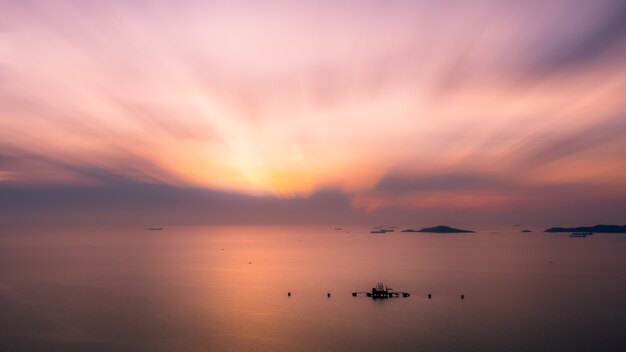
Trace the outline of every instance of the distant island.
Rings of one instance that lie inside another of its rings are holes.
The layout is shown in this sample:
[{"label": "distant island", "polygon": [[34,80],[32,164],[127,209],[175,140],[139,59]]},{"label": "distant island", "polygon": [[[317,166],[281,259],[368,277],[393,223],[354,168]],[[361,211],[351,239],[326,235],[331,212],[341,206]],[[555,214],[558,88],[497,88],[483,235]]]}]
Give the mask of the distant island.
[{"label": "distant island", "polygon": [[434,233],[474,233],[474,231],[459,229],[454,228],[447,226],[441,225],[429,228],[423,228],[418,230],[410,229],[402,230],[402,232],[413,232]]},{"label": "distant island", "polygon": [[626,233],[626,225],[622,226],[616,225],[596,225],[591,227],[577,227],[571,228],[557,227],[553,227],[546,230],[544,232],[582,232],[605,233]]}]

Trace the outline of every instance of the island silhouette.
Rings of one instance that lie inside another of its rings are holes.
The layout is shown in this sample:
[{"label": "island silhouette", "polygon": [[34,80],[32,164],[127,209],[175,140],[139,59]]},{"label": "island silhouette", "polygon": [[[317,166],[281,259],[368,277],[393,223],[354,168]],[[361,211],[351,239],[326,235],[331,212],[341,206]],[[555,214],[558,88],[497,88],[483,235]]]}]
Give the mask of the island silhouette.
[{"label": "island silhouette", "polygon": [[441,225],[429,228],[423,228],[418,230],[412,229],[407,229],[401,231],[403,232],[413,232],[434,233],[474,233],[474,231],[454,228],[448,226],[442,225]]},{"label": "island silhouette", "polygon": [[562,232],[580,232],[603,233],[626,233],[626,225],[621,226],[617,225],[605,225],[602,224],[589,227],[576,227],[572,228],[556,227],[551,227],[543,232],[551,232],[555,233]]}]

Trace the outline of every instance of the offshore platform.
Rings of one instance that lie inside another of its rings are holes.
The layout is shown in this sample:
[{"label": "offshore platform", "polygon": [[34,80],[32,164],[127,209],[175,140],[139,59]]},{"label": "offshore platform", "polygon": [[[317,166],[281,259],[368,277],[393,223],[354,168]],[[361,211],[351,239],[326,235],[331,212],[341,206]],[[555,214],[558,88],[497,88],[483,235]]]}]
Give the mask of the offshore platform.
[{"label": "offshore platform", "polygon": [[400,291],[396,291],[388,287],[381,282],[380,281],[376,286],[372,288],[370,292],[362,291],[364,292],[353,292],[351,296],[356,297],[359,295],[365,295],[374,299],[382,299],[400,297],[400,296],[405,297],[409,297],[411,293]]}]

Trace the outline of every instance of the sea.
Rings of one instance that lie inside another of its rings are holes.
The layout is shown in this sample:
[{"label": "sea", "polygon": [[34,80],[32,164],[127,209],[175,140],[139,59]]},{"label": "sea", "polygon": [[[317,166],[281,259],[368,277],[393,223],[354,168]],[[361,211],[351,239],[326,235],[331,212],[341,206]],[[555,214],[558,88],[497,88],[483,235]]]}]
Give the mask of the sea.
[{"label": "sea", "polygon": [[[533,232],[523,234],[518,226],[483,227],[470,234],[430,234],[395,232],[371,235],[369,226],[315,226],[169,226],[160,231],[150,231],[145,227],[40,227],[2,229],[0,236],[0,351],[276,351],[626,351],[626,234],[597,234],[584,238],[572,238],[565,234],[544,233],[542,228],[530,228]],[[356,292],[370,292],[379,282],[398,292],[408,292],[411,296],[376,300]]]}]

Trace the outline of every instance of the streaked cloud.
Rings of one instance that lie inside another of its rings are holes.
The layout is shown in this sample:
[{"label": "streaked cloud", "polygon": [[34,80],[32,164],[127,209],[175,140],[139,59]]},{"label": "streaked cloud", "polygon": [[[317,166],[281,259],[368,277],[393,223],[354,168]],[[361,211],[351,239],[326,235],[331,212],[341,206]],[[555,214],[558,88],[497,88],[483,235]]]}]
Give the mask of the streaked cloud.
[{"label": "streaked cloud", "polygon": [[122,178],[140,184],[288,199],[305,199],[324,190],[336,190],[356,209],[405,208],[409,209],[474,208],[489,210],[550,203],[551,189],[574,186],[570,193],[597,203],[625,186],[626,78],[626,6],[621,0],[572,1],[371,1],[105,1],[1,1],[0,11],[0,181],[5,187],[60,185],[115,186]]}]

